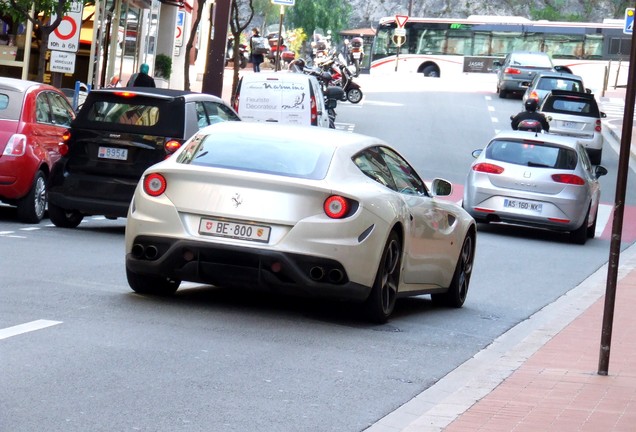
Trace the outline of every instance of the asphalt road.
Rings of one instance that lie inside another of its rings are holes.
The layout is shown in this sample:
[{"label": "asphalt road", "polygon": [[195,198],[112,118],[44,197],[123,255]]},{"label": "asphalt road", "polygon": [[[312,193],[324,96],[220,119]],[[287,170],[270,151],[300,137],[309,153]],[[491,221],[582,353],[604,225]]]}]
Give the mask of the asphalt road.
[{"label": "asphalt road", "polygon": [[[173,299],[142,297],[128,289],[124,269],[124,220],[87,219],[77,230],[53,228],[48,220],[35,227],[16,223],[14,209],[2,207],[0,211],[0,358],[3,364],[0,379],[0,431],[299,431],[361,431],[436,382],[516,324],[524,320],[577,285],[607,261],[609,244],[606,224],[599,228],[600,236],[583,246],[570,244],[564,235],[510,226],[480,226],[474,275],[465,307],[459,310],[434,308],[427,295],[399,301],[393,319],[386,325],[371,325],[363,321],[351,304],[281,297],[245,290],[226,290],[186,283]],[[460,192],[473,149],[482,147],[520,106],[520,100],[498,100],[486,80],[479,83],[395,80],[374,82],[362,78],[365,99],[360,105],[342,104],[337,108],[339,127],[378,136],[394,144],[415,165],[425,179],[445,176]],[[612,203],[616,175],[603,178],[603,203]],[[615,174],[617,161],[615,153],[606,152],[603,163]],[[632,193],[627,206],[635,205]]]}]

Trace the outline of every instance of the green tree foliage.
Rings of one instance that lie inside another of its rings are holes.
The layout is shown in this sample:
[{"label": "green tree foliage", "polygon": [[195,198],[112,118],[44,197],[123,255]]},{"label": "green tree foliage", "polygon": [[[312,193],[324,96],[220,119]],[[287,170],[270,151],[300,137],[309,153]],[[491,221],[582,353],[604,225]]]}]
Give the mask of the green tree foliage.
[{"label": "green tree foliage", "polygon": [[313,33],[314,29],[320,28],[326,31],[331,30],[333,35],[337,35],[341,30],[346,29],[349,25],[349,20],[351,13],[351,3],[339,0],[315,0],[311,1],[303,0],[297,0],[294,6],[286,8],[286,22],[292,27],[303,28],[309,34]]}]

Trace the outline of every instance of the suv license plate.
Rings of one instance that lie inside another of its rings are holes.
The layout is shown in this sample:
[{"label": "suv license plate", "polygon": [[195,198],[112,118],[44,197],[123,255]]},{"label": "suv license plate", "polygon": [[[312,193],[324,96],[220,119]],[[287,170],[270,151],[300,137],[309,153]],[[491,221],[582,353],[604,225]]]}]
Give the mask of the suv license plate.
[{"label": "suv license plate", "polygon": [[128,153],[127,149],[116,148],[106,147],[99,147],[98,154],[98,158],[110,159],[121,160],[127,160]]},{"label": "suv license plate", "polygon": [[271,227],[240,223],[211,219],[202,218],[200,222],[199,233],[205,235],[217,236],[231,238],[261,242],[268,242],[270,234]]}]

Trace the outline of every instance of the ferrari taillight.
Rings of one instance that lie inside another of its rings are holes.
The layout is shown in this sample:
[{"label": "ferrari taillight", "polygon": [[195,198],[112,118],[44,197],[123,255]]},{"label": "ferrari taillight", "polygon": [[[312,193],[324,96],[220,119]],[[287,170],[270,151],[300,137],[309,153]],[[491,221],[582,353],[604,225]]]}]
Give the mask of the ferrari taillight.
[{"label": "ferrari taillight", "polygon": [[325,200],[323,208],[327,216],[334,219],[338,219],[342,218],[348,214],[350,207],[349,203],[347,199],[341,196],[336,195],[332,195]]},{"label": "ferrari taillight", "polygon": [[158,173],[153,173],[146,176],[143,181],[143,190],[149,195],[153,197],[157,197],[164,193],[166,189],[167,185],[166,180],[164,176]]},{"label": "ferrari taillight", "polygon": [[9,139],[7,143],[3,152],[3,156],[22,156],[25,154],[27,145],[27,137],[22,134],[13,134]]},{"label": "ferrari taillight", "polygon": [[500,174],[504,172],[504,168],[494,164],[488,163],[477,163],[479,164],[475,164],[472,168],[473,171],[486,173],[489,174]]}]

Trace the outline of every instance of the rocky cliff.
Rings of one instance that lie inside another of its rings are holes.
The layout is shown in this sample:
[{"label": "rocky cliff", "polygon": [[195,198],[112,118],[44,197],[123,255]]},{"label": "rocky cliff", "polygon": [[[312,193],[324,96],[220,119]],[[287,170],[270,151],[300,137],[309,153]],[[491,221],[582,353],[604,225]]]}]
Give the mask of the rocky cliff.
[{"label": "rocky cliff", "polygon": [[625,7],[633,7],[633,2],[605,0],[475,0],[351,0],[353,13],[350,22],[352,28],[369,27],[375,27],[380,17],[399,15],[409,15],[409,9],[411,16],[465,18],[471,15],[504,15],[520,16],[532,19],[568,20],[598,22],[606,18],[623,18],[625,13]]}]

